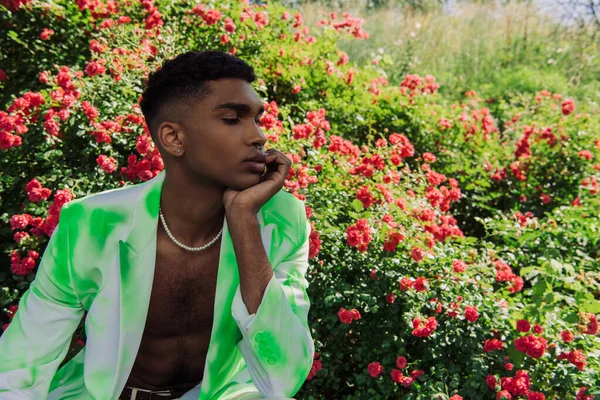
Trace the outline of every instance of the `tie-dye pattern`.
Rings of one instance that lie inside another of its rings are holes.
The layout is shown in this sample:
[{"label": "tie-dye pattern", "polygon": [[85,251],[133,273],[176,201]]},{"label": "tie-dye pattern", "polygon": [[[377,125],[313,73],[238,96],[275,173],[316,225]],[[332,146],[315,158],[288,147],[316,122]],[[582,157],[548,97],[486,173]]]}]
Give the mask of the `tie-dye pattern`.
[{"label": "tie-dye pattern", "polygon": [[[63,206],[58,224],[43,255],[35,280],[22,298],[12,323],[0,338],[0,397],[10,399],[116,399],[124,387],[133,365],[143,334],[154,275],[159,202],[165,170],[153,179],[142,184],[107,191],[75,200]],[[246,392],[258,392],[265,397],[291,397],[299,390],[310,370],[314,347],[307,320],[310,303],[306,293],[308,285],[305,276],[308,265],[308,238],[310,230],[303,203],[290,194],[281,191],[264,205],[257,215],[264,247],[274,271],[257,313],[249,316],[239,290],[239,275],[232,241],[226,223],[221,243],[213,326],[200,393],[183,397],[204,400],[230,399]],[[69,348],[71,337],[85,311],[89,311],[85,323],[87,343],[80,353],[57,371]]]}]

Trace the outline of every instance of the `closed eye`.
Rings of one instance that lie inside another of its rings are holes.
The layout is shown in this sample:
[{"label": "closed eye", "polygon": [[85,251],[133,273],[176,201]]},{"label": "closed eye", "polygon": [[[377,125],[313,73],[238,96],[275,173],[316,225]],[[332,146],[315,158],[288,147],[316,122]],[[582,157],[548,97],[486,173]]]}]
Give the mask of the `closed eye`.
[{"label": "closed eye", "polygon": [[239,118],[230,119],[226,118],[222,118],[222,119],[225,123],[229,125],[233,125],[237,124],[240,120]]}]

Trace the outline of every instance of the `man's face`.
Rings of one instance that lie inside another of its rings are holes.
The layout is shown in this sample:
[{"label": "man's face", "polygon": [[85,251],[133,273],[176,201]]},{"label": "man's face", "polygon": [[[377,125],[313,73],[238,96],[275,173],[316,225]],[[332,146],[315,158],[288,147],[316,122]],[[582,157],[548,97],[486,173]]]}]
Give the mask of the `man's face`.
[{"label": "man's face", "polygon": [[208,82],[211,93],[192,106],[184,119],[185,153],[182,160],[184,168],[193,176],[210,184],[242,190],[259,183],[261,174],[251,170],[244,160],[259,153],[256,145],[265,145],[266,138],[258,124],[265,107],[249,82],[238,79],[222,79]]}]

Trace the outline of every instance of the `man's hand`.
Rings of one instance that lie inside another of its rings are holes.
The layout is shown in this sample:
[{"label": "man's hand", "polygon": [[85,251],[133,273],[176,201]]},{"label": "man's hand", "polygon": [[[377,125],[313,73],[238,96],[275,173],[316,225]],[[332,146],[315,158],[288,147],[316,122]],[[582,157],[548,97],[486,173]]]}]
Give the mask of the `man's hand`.
[{"label": "man's hand", "polygon": [[242,191],[227,188],[224,193],[223,197],[223,201],[226,211],[247,211],[256,214],[261,207],[281,189],[287,176],[292,163],[283,153],[274,149],[268,149],[266,160],[266,172],[261,178],[259,183]]}]

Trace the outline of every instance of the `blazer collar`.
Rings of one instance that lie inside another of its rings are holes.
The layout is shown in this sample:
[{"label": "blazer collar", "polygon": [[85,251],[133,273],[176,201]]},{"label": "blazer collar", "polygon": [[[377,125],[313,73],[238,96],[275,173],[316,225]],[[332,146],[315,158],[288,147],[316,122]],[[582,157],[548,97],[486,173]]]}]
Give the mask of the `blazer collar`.
[{"label": "blazer collar", "polygon": [[118,339],[116,363],[114,370],[113,387],[107,387],[106,398],[118,398],[131,372],[141,341],[146,322],[155,269],[158,214],[160,202],[160,196],[165,176],[165,169],[152,179],[138,186],[139,191],[135,197],[129,228],[123,240],[119,240],[119,295],[118,302],[119,318],[113,324],[118,324]]},{"label": "blazer collar", "polygon": [[136,197],[128,233],[124,241],[137,255],[147,246],[151,240],[156,240],[157,225],[162,187],[166,174],[164,169],[152,179],[140,185],[139,192]]}]

